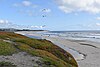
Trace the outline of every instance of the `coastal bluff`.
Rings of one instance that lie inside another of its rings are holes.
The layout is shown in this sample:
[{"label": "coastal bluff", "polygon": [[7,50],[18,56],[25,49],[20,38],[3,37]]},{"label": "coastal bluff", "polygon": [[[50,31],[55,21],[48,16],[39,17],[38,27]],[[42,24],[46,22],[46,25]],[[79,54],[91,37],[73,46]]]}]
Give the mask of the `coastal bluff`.
[{"label": "coastal bluff", "polygon": [[61,48],[57,46],[50,41],[43,39],[37,39],[31,38],[18,34],[11,32],[0,32],[0,67],[78,67],[78,65],[73,56],[72,55]]}]

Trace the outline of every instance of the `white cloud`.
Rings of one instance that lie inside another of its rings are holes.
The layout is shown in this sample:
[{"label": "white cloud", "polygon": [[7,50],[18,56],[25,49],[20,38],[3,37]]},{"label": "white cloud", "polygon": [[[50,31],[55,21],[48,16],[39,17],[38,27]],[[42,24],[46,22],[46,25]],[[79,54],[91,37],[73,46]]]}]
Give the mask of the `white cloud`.
[{"label": "white cloud", "polygon": [[39,26],[31,26],[31,28],[39,28]]},{"label": "white cloud", "polygon": [[[24,0],[19,3],[14,3],[13,6],[19,9],[17,10],[17,11],[22,14],[30,16],[34,16],[33,8],[37,8],[39,6],[32,3],[34,2],[28,0]],[[19,7],[20,7],[21,8],[19,8]],[[24,8],[24,9],[23,10],[23,8]],[[34,11],[35,11],[35,10],[34,9]]]},{"label": "white cloud", "polygon": [[4,20],[0,19],[0,24],[6,24],[10,22],[8,20]]},{"label": "white cloud", "polygon": [[41,26],[31,26],[31,28],[36,28],[41,29],[45,28],[45,25]]},{"label": "white cloud", "polygon": [[20,3],[16,3],[12,5],[16,7],[22,6],[27,7],[36,8],[38,5],[33,4],[31,1],[25,0]]},{"label": "white cloud", "polygon": [[100,20],[100,17],[95,18],[98,20]]},{"label": "white cloud", "polygon": [[22,5],[25,6],[31,6],[32,4],[32,2],[28,1],[22,1]]},{"label": "white cloud", "polygon": [[100,23],[96,23],[96,26],[100,26]]},{"label": "white cloud", "polygon": [[66,13],[79,12],[87,12],[97,14],[95,13],[100,13],[100,0],[55,0],[59,6],[60,9]]},{"label": "white cloud", "polygon": [[0,19],[0,28],[9,28],[22,29],[41,29],[45,28],[45,25],[41,26],[35,26],[31,25],[33,26],[29,25],[18,25],[13,23],[8,20],[6,20]]},{"label": "white cloud", "polygon": [[33,26],[29,25],[18,25],[13,23],[8,20],[6,20],[0,19],[0,28],[9,28],[22,29],[41,29],[45,28],[45,25],[41,26],[35,26],[31,25]]}]

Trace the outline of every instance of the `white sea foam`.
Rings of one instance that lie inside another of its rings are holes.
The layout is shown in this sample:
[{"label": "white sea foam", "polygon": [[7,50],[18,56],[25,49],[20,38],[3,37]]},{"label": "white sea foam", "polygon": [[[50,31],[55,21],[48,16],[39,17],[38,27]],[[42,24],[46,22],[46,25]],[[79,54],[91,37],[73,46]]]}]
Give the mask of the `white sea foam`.
[{"label": "white sea foam", "polygon": [[100,31],[54,31],[50,32],[41,33],[43,32],[40,33],[40,32],[37,34],[41,34],[45,36],[57,37],[66,38],[64,39],[69,39],[82,40],[87,40],[91,41],[100,42]]}]

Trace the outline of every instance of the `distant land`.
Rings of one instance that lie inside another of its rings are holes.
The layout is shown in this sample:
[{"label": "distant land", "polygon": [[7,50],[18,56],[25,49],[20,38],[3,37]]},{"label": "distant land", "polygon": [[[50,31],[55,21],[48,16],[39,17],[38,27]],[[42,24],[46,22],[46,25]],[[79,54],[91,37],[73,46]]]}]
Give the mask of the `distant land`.
[{"label": "distant land", "polygon": [[38,30],[26,29],[21,29],[9,28],[0,28],[0,31],[12,32],[19,31],[48,31],[46,30]]}]

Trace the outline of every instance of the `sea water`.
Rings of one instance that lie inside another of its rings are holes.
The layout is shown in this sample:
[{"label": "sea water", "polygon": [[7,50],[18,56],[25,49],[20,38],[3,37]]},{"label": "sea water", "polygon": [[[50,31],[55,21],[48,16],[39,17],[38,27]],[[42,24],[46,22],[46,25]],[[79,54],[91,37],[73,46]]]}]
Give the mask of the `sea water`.
[{"label": "sea water", "polygon": [[46,32],[38,32],[36,33],[41,34],[45,36],[52,37],[59,37],[67,39],[81,40],[87,40],[96,42],[100,42],[100,31],[48,31]]}]

